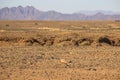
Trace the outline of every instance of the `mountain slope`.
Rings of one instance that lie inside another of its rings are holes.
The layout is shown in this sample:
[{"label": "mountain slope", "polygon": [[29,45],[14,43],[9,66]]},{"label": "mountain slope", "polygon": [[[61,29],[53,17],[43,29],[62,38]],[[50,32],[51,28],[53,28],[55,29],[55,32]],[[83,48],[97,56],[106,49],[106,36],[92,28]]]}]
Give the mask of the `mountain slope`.
[{"label": "mountain slope", "polygon": [[14,20],[22,20],[23,19],[24,20],[25,19],[29,20],[33,19],[37,19],[40,15],[40,11],[31,6],[21,7],[23,6],[17,6],[19,7],[14,7],[10,8],[6,7],[0,10],[0,19]]}]

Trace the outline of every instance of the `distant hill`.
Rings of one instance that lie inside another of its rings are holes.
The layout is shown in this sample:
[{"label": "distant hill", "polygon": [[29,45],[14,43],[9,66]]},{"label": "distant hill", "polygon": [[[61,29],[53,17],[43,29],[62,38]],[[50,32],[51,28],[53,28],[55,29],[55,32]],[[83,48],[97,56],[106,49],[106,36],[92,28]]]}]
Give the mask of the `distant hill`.
[{"label": "distant hill", "polygon": [[116,15],[120,14],[120,12],[108,11],[100,10],[96,10],[90,11],[88,10],[84,11],[86,10],[82,10],[76,13],[81,13],[87,15],[94,15],[100,12],[106,15]]},{"label": "distant hill", "polygon": [[[86,14],[85,12],[69,14],[66,14],[54,11],[48,11],[44,12],[46,11],[41,11],[31,6],[21,7],[23,6],[17,6],[19,7],[15,7],[9,8],[7,7],[0,9],[0,20],[120,20],[120,14],[116,14],[112,13],[111,14],[107,14],[107,12],[103,11],[96,11],[94,15],[93,13],[88,11],[89,12],[85,11],[89,14]],[[91,14],[93,15],[88,15]]]}]

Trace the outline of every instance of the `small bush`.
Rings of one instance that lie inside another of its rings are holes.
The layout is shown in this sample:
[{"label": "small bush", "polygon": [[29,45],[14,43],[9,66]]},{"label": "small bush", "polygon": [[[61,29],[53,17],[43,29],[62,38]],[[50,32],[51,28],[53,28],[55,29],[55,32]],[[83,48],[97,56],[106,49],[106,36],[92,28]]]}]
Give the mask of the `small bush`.
[{"label": "small bush", "polygon": [[98,43],[105,43],[111,45],[111,42],[109,38],[105,37],[100,37],[98,41],[100,42]]}]

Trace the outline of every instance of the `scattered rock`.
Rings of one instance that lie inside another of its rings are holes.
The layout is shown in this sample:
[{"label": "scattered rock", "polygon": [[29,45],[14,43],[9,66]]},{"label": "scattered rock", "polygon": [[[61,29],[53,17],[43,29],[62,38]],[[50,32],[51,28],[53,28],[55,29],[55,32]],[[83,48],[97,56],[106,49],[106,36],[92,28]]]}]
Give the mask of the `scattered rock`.
[{"label": "scattered rock", "polygon": [[86,70],[92,71],[96,71],[98,69],[93,68],[90,68]]},{"label": "scattered rock", "polygon": [[62,63],[66,63],[68,62],[64,59],[60,59],[60,62]]}]

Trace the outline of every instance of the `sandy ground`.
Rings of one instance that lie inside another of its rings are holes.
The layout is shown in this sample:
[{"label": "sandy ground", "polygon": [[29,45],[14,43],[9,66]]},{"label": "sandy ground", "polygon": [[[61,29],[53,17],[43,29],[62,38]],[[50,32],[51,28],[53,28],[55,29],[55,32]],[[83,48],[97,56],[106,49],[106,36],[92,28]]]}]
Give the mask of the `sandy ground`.
[{"label": "sandy ground", "polygon": [[70,21],[66,22],[60,21],[62,22],[46,21],[0,21],[0,80],[120,80],[120,24],[119,22],[109,21],[105,22],[99,21],[90,21],[84,22],[86,21],[78,22],[80,21],[72,22]]}]

